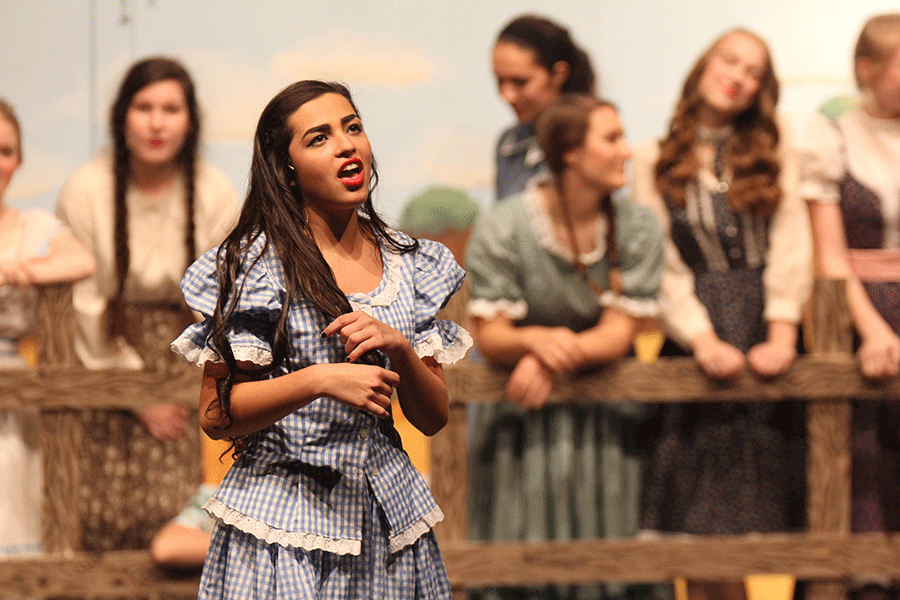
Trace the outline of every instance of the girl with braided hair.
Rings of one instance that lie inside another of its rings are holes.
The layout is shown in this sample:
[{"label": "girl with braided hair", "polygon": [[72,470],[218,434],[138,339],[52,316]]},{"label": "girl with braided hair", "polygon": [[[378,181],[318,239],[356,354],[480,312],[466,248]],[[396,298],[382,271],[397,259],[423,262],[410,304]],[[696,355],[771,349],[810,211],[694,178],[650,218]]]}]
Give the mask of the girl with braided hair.
[{"label": "girl with braided hair", "polygon": [[[221,241],[235,220],[240,203],[226,176],[199,157],[200,117],[193,81],[183,66],[173,59],[152,56],[133,65],[124,77],[110,111],[111,151],[104,151],[76,171],[66,183],[58,199],[57,213],[81,242],[93,252],[97,266],[95,274],[72,289],[76,320],[75,352],[83,365],[91,369],[142,369],[164,372],[174,363],[167,345],[193,318],[177,286],[187,266],[198,256]],[[200,480],[197,453],[197,428],[188,426],[186,408],[162,404],[143,409],[137,417],[155,438],[167,443],[160,446],[162,473],[174,473],[189,467],[197,472],[188,478]],[[143,425],[126,421],[126,430],[109,430],[114,425],[108,420],[88,426],[99,441],[108,436],[107,451],[135,453],[146,458],[151,449],[126,449],[132,438],[127,429]],[[137,537],[119,540],[112,545],[144,546],[161,521],[127,528]],[[172,505],[171,516],[186,498],[172,499]]]}]

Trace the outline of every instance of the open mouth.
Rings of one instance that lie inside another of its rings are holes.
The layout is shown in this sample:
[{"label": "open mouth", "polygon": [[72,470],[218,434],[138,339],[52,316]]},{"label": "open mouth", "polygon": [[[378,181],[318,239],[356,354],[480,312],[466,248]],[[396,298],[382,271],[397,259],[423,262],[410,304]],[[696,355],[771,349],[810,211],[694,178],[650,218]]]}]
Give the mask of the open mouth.
[{"label": "open mouth", "polygon": [[357,188],[364,183],[364,170],[362,160],[355,158],[344,163],[338,173],[338,177],[348,188]]}]

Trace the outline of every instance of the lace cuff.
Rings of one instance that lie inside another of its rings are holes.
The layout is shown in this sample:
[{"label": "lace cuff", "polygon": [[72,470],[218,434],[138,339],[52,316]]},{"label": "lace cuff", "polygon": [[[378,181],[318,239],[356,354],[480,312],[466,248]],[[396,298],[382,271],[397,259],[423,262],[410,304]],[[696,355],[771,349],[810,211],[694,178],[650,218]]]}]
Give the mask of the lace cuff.
[{"label": "lace cuff", "polygon": [[659,315],[660,310],[658,302],[654,299],[636,299],[628,297],[612,291],[607,290],[600,295],[599,302],[601,306],[612,306],[636,318],[655,317]]},{"label": "lace cuff", "polygon": [[[206,362],[222,363],[220,356],[213,350],[207,346],[200,348],[186,336],[182,335],[170,344],[170,349],[185,362],[202,368]],[[252,362],[257,365],[264,366],[271,364],[272,356],[270,350],[252,346],[234,346],[232,350],[236,360]]]},{"label": "lace cuff", "polygon": [[489,320],[501,315],[515,321],[523,319],[526,316],[528,308],[527,304],[524,300],[510,301],[505,299],[493,301],[482,299],[474,299],[469,302],[468,309],[471,316],[478,317]]},{"label": "lace cuff", "polygon": [[473,344],[473,340],[468,332],[461,327],[458,327],[458,333],[456,338],[446,347],[444,341],[439,332],[434,332],[415,346],[415,353],[421,358],[428,356],[432,356],[436,361],[442,364],[452,364],[464,358],[468,350]]}]

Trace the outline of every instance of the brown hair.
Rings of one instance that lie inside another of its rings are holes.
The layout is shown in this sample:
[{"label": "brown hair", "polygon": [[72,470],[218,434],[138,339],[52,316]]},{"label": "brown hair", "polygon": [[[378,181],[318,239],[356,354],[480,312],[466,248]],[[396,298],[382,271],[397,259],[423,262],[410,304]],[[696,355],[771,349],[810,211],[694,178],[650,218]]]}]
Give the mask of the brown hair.
[{"label": "brown hair", "polygon": [[887,13],[872,17],[864,25],[857,42],[854,53],[854,73],[857,85],[861,91],[865,86],[860,73],[859,64],[862,59],[867,59],[879,66],[888,60],[900,47],[900,13]]},{"label": "brown hair", "polygon": [[759,36],[745,29],[734,29],[720,36],[700,57],[687,76],[666,136],[660,143],[660,157],[655,169],[657,186],[664,198],[678,206],[685,205],[688,187],[696,180],[700,165],[694,153],[699,125],[699,112],[703,102],[698,89],[700,80],[711,58],[724,40],[733,35],[745,35],[758,42],[765,52],[765,70],[761,78],[760,87],[752,104],[732,119],[734,132],[728,143],[724,168],[732,173],[732,181],[727,193],[729,207],[738,212],[748,211],[764,216],[772,215],[783,194],[778,181],[780,162],[777,151],[779,132],[775,119],[775,111],[779,94],[779,86],[767,45]]},{"label": "brown hair", "polygon": [[22,157],[22,150],[21,127],[13,107],[4,99],[0,98],[0,118],[10,123],[13,127],[16,133],[18,149],[19,160],[21,163]]},{"label": "brown hair", "polygon": [[[554,177],[561,204],[562,211],[571,240],[576,267],[589,284],[586,275],[586,267],[580,260],[573,223],[560,184],[562,175],[566,168],[565,157],[567,153],[584,145],[589,127],[591,113],[601,108],[608,108],[616,111],[616,107],[610,102],[591,96],[576,94],[566,94],[543,112],[536,125],[536,136],[545,156],[545,163]],[[606,242],[607,249],[613,271],[610,276],[614,291],[621,291],[618,270],[618,255],[616,243],[615,212],[610,193],[597,199],[601,210],[608,222]]]},{"label": "brown hair", "polygon": [[564,93],[579,93],[590,94],[594,92],[596,78],[587,53],[573,41],[567,29],[549,19],[535,15],[523,15],[508,23],[498,34],[497,42],[508,42],[535,52],[537,62],[551,73],[556,63],[561,61],[569,64],[569,75],[560,90]]},{"label": "brown hair", "polygon": [[126,122],[128,110],[135,95],[147,86],[161,81],[172,80],[180,84],[184,94],[189,116],[189,129],[183,145],[176,159],[182,171],[185,187],[186,228],[184,234],[184,242],[187,252],[187,267],[196,257],[194,208],[195,198],[195,180],[200,131],[200,117],[193,81],[185,68],[175,60],[164,57],[150,57],[133,65],[123,79],[110,113],[110,127],[114,150],[114,221],[117,287],[114,297],[110,300],[109,314],[113,316],[110,325],[112,334],[121,333],[123,322],[118,317],[122,312],[118,308],[122,301],[130,258],[126,198],[130,175],[130,162],[131,154],[126,142]]}]

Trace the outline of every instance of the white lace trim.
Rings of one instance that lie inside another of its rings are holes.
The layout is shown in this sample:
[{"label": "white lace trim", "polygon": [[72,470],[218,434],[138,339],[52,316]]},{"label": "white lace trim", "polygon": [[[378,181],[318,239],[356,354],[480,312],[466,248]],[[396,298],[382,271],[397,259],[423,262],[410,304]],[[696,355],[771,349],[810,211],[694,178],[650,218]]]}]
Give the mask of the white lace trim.
[{"label": "white lace trim", "polygon": [[357,556],[361,554],[361,540],[334,538],[313,533],[297,532],[288,531],[273,527],[255,518],[243,514],[229,507],[214,497],[205,503],[203,508],[212,516],[221,522],[236,528],[266,542],[288,547],[301,548],[308,551],[321,550],[340,555],[350,554]]},{"label": "white lace trim", "polygon": [[[202,368],[206,362],[222,363],[223,361],[215,351],[208,347],[200,348],[185,336],[180,336],[170,344],[170,349],[175,353],[185,362]],[[263,367],[272,363],[271,351],[253,346],[237,346],[232,348],[236,360],[252,362]]]},{"label": "white lace trim", "polygon": [[[305,532],[293,532],[275,528],[259,520],[236,511],[213,496],[202,506],[210,515],[224,524],[232,526],[261,540],[287,547],[301,548],[308,551],[321,550],[341,555],[351,554],[357,557],[361,552],[361,540],[336,538]],[[388,553],[394,553],[412,544],[444,518],[444,514],[436,504],[427,514],[401,532],[389,537],[388,544]]]},{"label": "white lace trim", "polygon": [[[570,263],[576,261],[573,252],[561,243],[554,234],[552,221],[549,213],[541,200],[538,187],[539,181],[529,186],[523,198],[523,203],[530,218],[536,236],[541,245],[549,252]],[[601,214],[598,221],[596,245],[594,250],[580,255],[580,261],[586,265],[592,264],[601,260],[606,252],[607,220]]]},{"label": "white lace trim", "polygon": [[444,515],[439,507],[435,504],[434,508],[419,520],[411,525],[404,531],[390,537],[388,541],[388,553],[394,553],[412,544],[424,534],[432,529],[437,522],[443,520]]},{"label": "white lace trim", "polygon": [[504,316],[514,321],[523,319],[527,315],[528,307],[527,303],[523,300],[511,301],[503,299],[499,300],[473,299],[468,304],[469,315],[490,320],[499,315]]},{"label": "white lace trim", "polygon": [[658,302],[653,299],[636,299],[627,297],[613,291],[607,290],[602,293],[598,301],[601,306],[613,306],[632,316],[640,318],[645,317],[657,317],[660,313],[660,308]]},{"label": "white lace trim", "polygon": [[383,289],[369,300],[366,293],[352,293],[347,295],[355,310],[364,310],[364,306],[388,306],[394,302],[398,296],[401,288],[400,284],[402,280],[402,260],[400,255],[385,249],[382,253],[384,264]]},{"label": "white lace trim", "polygon": [[416,355],[421,358],[427,356],[431,356],[438,362],[442,364],[452,364],[464,358],[468,350],[474,343],[469,332],[460,327],[458,337],[451,343],[449,347],[444,347],[443,339],[437,331],[417,344],[415,348]]}]

